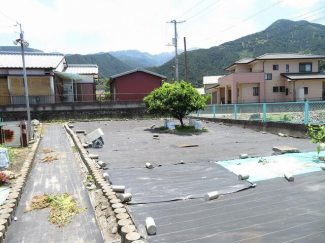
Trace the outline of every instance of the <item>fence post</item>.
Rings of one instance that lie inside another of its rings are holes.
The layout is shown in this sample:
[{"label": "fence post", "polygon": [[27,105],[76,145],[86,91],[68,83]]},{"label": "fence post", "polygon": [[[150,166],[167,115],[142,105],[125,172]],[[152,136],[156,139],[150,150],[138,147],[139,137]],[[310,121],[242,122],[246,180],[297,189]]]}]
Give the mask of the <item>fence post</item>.
[{"label": "fence post", "polygon": [[309,120],[309,102],[307,101],[305,101],[305,110],[304,108],[305,116],[304,123],[307,124],[308,124]]},{"label": "fence post", "polygon": [[263,103],[263,121],[266,121],[266,103]]},{"label": "fence post", "polygon": [[213,118],[216,118],[216,105],[213,105]]},{"label": "fence post", "polygon": [[200,110],[198,110],[197,113],[197,117],[200,117]]},{"label": "fence post", "polygon": [[234,104],[234,119],[237,120],[237,104]]}]

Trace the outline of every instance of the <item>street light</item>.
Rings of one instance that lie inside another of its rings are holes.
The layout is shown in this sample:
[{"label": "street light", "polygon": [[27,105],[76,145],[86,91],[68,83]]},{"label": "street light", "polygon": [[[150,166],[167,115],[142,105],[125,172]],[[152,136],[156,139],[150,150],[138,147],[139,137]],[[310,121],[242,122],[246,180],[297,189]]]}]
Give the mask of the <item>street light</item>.
[{"label": "street light", "polygon": [[24,40],[24,37],[22,29],[21,24],[18,23],[16,24],[20,26],[20,39],[17,39],[12,42],[16,45],[20,44],[21,46],[22,61],[23,67],[24,85],[26,101],[27,117],[27,125],[28,141],[28,143],[31,137],[31,122],[30,111],[29,100],[28,87],[26,70],[25,63],[24,51],[24,47],[28,47],[29,45],[29,43],[28,42]]}]

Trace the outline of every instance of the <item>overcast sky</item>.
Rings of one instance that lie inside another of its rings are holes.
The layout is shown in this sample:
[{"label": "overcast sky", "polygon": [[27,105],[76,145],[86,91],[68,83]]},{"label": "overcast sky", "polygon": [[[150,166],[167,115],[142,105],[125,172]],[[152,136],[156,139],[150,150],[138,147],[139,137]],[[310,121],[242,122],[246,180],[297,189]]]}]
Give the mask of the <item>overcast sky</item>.
[{"label": "overcast sky", "polygon": [[187,48],[195,47],[208,48],[264,29],[278,19],[289,19],[296,20],[303,19],[325,25],[325,0],[176,0],[0,0],[0,46],[12,46],[12,40],[19,37],[18,28],[13,26],[15,22],[10,19],[20,22],[25,32],[25,39],[30,43],[30,47],[48,52],[77,53],[83,54],[133,49],[154,54],[173,51],[173,47],[166,47],[173,36],[174,26],[165,22],[175,19],[186,23],[178,24],[178,35],[179,48],[183,49],[183,36],[187,38]]}]

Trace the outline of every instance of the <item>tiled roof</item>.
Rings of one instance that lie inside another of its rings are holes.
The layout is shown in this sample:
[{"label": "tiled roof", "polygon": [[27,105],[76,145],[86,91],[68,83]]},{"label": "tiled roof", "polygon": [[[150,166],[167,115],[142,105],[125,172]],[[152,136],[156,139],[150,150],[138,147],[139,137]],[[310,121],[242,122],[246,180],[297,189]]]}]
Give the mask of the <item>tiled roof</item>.
[{"label": "tiled roof", "polygon": [[[64,54],[51,53],[33,52],[25,52],[25,60],[26,68],[56,68],[64,58]],[[21,52],[14,52],[0,51],[0,68],[22,68],[22,61]]]},{"label": "tiled roof", "polygon": [[246,58],[239,60],[234,63],[238,64],[245,64],[249,63],[255,59],[253,58]]},{"label": "tiled roof", "polygon": [[132,73],[139,71],[143,72],[156,76],[166,79],[167,77],[153,72],[146,70],[142,68],[138,68],[133,70],[132,70],[122,73],[111,76],[110,79],[114,79],[118,77],[126,75]]},{"label": "tiled roof", "polygon": [[95,64],[68,64],[68,68],[64,71],[68,73],[81,74],[98,74],[98,66]]},{"label": "tiled roof", "polygon": [[291,80],[298,80],[315,79],[325,79],[325,73],[282,73],[281,75]]},{"label": "tiled roof", "polygon": [[237,64],[248,64],[256,60],[281,60],[300,59],[325,59],[325,56],[321,55],[306,54],[292,53],[267,53],[265,54],[255,58],[246,58],[239,60],[234,63],[230,65],[225,67],[224,70],[226,70],[231,67]]},{"label": "tiled roof", "polygon": [[255,59],[258,60],[271,60],[288,59],[324,59],[325,57],[325,56],[321,55],[306,54],[292,53],[287,53],[289,54],[283,53],[267,53],[265,54],[260,56]]}]

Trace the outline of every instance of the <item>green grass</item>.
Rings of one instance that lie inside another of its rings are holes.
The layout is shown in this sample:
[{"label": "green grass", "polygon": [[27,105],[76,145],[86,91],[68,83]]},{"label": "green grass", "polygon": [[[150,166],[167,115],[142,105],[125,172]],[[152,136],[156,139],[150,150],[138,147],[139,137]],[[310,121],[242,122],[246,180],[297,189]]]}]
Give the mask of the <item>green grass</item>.
[{"label": "green grass", "polygon": [[172,132],[175,131],[181,133],[197,133],[208,132],[208,129],[204,128],[201,130],[196,130],[194,126],[189,126],[185,125],[184,127],[179,126],[181,125],[176,125],[175,128],[177,130],[168,130],[168,128],[164,126],[156,128],[157,130],[164,131]]}]

